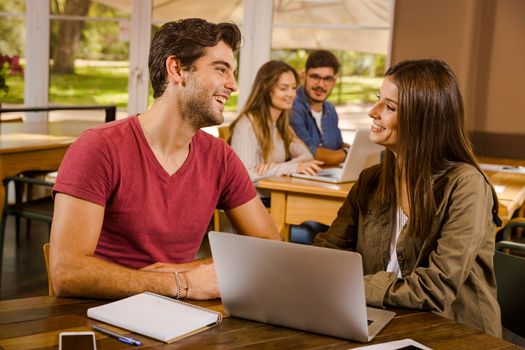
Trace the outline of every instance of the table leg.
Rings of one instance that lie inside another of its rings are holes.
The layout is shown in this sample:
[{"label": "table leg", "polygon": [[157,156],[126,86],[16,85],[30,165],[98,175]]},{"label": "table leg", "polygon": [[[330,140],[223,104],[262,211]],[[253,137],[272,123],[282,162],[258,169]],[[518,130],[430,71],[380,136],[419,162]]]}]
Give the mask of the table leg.
[{"label": "table leg", "polygon": [[289,237],[290,235],[289,230],[289,226],[285,223],[286,215],[286,193],[275,191],[271,191],[271,215],[275,223],[283,241],[289,241]]},{"label": "table leg", "polygon": [[[2,182],[0,185],[0,210],[4,211],[3,210],[5,202],[5,192],[4,187]],[[1,221],[1,216],[0,219]]]},{"label": "table leg", "polygon": [[[2,213],[2,215],[0,215],[0,231],[1,229],[0,236],[0,268],[1,270],[3,255],[3,248],[4,242],[5,236],[4,238],[5,230],[4,225],[6,224],[3,220],[3,212],[5,201],[5,192],[4,188],[3,183],[0,183],[0,210]],[[0,270],[0,274],[1,276],[1,272]]]}]

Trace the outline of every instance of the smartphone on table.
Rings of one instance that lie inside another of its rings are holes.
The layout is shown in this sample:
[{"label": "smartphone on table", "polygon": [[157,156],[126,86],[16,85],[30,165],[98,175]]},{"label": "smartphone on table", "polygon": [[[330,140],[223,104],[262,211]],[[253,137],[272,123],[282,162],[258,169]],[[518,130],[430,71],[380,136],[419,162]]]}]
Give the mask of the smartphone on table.
[{"label": "smartphone on table", "polygon": [[59,350],[96,350],[96,342],[95,333],[92,331],[86,331],[82,332],[61,332],[59,335]]}]

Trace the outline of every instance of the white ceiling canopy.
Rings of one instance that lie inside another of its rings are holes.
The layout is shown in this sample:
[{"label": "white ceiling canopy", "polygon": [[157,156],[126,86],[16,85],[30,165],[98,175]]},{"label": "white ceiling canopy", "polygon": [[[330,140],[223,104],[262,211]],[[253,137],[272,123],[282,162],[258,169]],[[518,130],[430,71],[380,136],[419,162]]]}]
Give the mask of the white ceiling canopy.
[{"label": "white ceiling canopy", "polygon": [[393,0],[274,0],[274,13],[272,37],[272,48],[281,48],[328,49],[346,50],[387,54],[390,32]]},{"label": "white ceiling canopy", "polygon": [[[394,0],[274,0],[273,7],[272,49],[314,49],[347,50],[387,54],[389,42]],[[243,0],[153,0],[153,22],[160,24],[164,22],[191,17],[199,17],[214,22],[233,21],[242,27],[243,13]],[[131,0],[95,0],[101,3],[127,12],[131,11]]]}]

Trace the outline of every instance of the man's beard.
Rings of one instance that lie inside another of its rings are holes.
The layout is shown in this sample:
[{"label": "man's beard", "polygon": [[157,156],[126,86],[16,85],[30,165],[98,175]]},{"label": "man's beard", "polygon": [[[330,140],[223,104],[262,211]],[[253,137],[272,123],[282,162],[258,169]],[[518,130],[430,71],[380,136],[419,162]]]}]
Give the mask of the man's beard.
[{"label": "man's beard", "polygon": [[187,123],[195,130],[205,127],[223,124],[224,118],[221,112],[216,111],[213,107],[213,98],[206,93],[200,86],[198,86],[193,78],[188,78],[186,85],[186,91],[183,98],[180,102],[182,119]]}]

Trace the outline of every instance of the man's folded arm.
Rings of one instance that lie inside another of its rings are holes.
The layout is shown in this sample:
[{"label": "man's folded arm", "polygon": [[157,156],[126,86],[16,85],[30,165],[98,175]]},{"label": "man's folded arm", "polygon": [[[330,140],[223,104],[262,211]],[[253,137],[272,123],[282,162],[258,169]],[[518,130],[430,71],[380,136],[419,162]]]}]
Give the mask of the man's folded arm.
[{"label": "man's folded arm", "polygon": [[[137,270],[119,265],[93,256],[95,251],[100,234],[104,215],[104,207],[63,193],[57,193],[55,197],[55,210],[51,233],[50,248],[50,271],[55,292],[59,296],[71,296],[105,298],[119,298],[147,291],[174,297],[177,292],[175,277],[172,272],[149,270]],[[191,287],[192,277],[196,277],[201,285],[193,291],[188,289],[188,297],[200,299],[213,298],[218,296],[214,271],[199,264],[191,266],[192,270],[185,273],[185,280]],[[206,276],[210,274],[209,283]],[[191,295],[195,291],[198,295]]]}]

